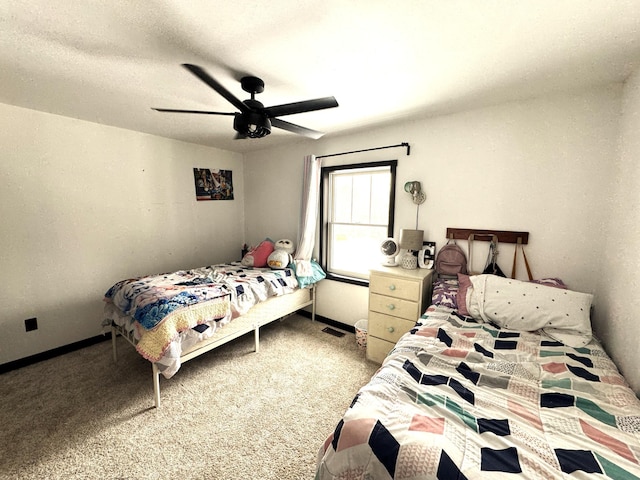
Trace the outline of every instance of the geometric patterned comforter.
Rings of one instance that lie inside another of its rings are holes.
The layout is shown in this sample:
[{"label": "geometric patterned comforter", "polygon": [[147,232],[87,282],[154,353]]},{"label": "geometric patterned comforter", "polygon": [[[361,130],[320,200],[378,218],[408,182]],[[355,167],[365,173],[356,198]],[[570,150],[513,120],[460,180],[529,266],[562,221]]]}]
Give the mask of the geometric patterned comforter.
[{"label": "geometric patterned comforter", "polygon": [[640,403],[596,339],[582,348],[568,347],[540,333],[505,330],[461,316],[451,309],[431,306],[412,331],[402,337],[369,383],[359,391],[342,419],[319,451],[316,479],[512,479],[521,478],[541,480],[579,478],[640,479]]}]

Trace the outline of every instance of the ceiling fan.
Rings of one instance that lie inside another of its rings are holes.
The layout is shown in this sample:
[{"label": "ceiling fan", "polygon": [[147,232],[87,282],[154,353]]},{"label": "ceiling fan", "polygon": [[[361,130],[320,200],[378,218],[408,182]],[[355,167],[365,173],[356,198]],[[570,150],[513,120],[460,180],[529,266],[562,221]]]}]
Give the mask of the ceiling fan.
[{"label": "ceiling fan", "polygon": [[264,91],[264,82],[259,78],[252,76],[245,76],[240,81],[242,89],[251,94],[251,98],[242,102],[199,66],[190,64],[183,64],[184,67],[217,92],[239,110],[239,112],[221,112],[156,108],[152,109],[161,112],[185,113],[234,116],[233,128],[237,133],[235,139],[254,138],[261,138],[270,134],[272,126],[314,139],[320,138],[324,133],[300,126],[280,119],[276,117],[336,107],[338,103],[334,97],[327,97],[267,107],[255,99],[255,95]]}]

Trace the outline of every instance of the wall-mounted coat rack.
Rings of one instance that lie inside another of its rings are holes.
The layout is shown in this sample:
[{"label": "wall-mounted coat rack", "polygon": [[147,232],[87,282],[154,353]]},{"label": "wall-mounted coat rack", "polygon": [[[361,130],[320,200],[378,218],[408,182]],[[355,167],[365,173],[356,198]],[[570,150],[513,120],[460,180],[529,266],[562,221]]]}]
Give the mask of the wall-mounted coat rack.
[{"label": "wall-mounted coat rack", "polygon": [[491,241],[493,235],[497,236],[499,243],[514,243],[528,244],[528,240],[529,232],[507,231],[480,229],[447,228],[447,239],[453,239],[468,240],[470,235],[474,234],[474,241]]}]

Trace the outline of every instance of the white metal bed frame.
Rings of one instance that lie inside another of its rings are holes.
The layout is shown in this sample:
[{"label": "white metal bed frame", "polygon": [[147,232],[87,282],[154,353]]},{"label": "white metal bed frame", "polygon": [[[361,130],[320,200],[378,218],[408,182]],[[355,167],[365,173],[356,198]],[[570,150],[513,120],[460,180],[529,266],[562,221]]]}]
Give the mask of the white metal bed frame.
[{"label": "white metal bed frame", "polygon": [[[316,285],[314,284],[308,287],[297,290],[289,294],[270,298],[263,302],[258,303],[245,314],[233,320],[219,329],[209,338],[182,352],[180,358],[181,363],[186,362],[250,332],[254,331],[255,353],[259,353],[259,331],[260,327],[294,313],[303,308],[311,306],[311,320],[315,322],[316,302]],[[132,333],[119,326],[112,323],[111,329],[113,356],[114,362],[117,362],[117,349],[116,338],[119,334],[135,347],[137,342]],[[160,372],[156,363],[152,363],[154,394],[154,401],[156,409],[160,407]]]}]

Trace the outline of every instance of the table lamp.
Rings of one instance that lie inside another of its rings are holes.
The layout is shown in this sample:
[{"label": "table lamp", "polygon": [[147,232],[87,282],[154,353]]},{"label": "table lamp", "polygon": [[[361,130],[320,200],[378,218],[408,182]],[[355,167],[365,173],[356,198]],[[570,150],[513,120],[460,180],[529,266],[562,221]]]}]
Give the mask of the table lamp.
[{"label": "table lamp", "polygon": [[400,234],[400,248],[408,250],[401,257],[400,264],[402,268],[409,269],[417,269],[417,258],[413,253],[423,249],[423,240],[424,234],[423,230],[401,229]]}]

